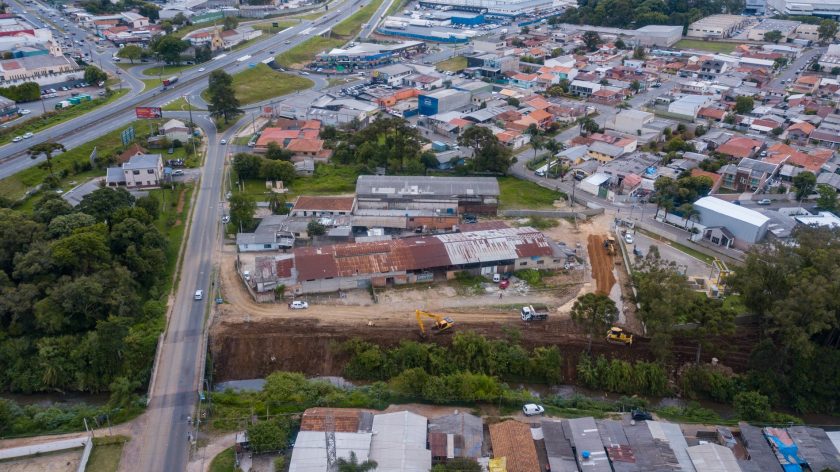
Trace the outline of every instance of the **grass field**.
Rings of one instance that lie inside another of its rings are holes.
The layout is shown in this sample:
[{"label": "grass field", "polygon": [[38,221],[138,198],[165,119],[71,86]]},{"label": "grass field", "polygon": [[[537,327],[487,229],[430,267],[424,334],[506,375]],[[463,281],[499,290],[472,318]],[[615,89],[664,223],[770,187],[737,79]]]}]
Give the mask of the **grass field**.
[{"label": "grass field", "polygon": [[149,77],[156,77],[167,78],[173,75],[176,75],[188,69],[195,67],[197,65],[189,65],[184,64],[180,65],[167,65],[150,67],[142,71],[142,75]]},{"label": "grass field", "polygon": [[467,67],[467,61],[466,57],[462,56],[456,56],[449,59],[440,62],[435,65],[438,70],[441,71],[459,72]]},{"label": "grass field", "polygon": [[547,189],[529,181],[520,179],[513,177],[499,177],[498,180],[500,188],[500,207],[506,209],[519,209],[523,208],[534,209],[549,209],[553,208],[553,201],[565,198],[565,194]]},{"label": "grass field", "polygon": [[85,472],[116,472],[118,469],[124,444],[129,439],[123,436],[116,436],[112,437],[96,438],[94,444]]},{"label": "grass field", "polygon": [[[162,107],[163,111],[188,111],[188,106],[187,101],[182,97],[181,97]],[[195,105],[197,104],[192,104],[192,111],[203,111],[204,109]]]},{"label": "grass field", "polygon": [[233,85],[236,96],[242,105],[250,104],[271,98],[285,95],[313,87],[313,82],[307,78],[275,71],[266,65],[261,63],[253,67],[233,75]]},{"label": "grass field", "polygon": [[355,13],[340,23],[339,23],[332,28],[333,34],[349,40],[361,30],[361,25],[369,21],[378,8],[379,8],[384,0],[372,0],[369,4],[355,12]]},{"label": "grass field", "polygon": [[97,108],[112,102],[126,94],[130,90],[124,89],[122,90],[113,90],[110,96],[96,98],[88,102],[84,102],[69,108],[59,110],[55,113],[48,116],[41,115],[9,128],[0,130],[0,145],[10,142],[16,136],[29,132],[36,133],[85,114]]},{"label": "grass field", "polygon": [[724,53],[731,53],[739,43],[720,42],[688,39],[682,39],[676,43],[673,47],[677,49],[693,49],[705,51]]},{"label": "grass field", "polygon": [[223,451],[214,458],[210,464],[209,471],[212,472],[234,472],[240,470],[235,465],[235,459],[234,450],[232,447]]},{"label": "grass field", "polygon": [[[313,176],[297,178],[289,187],[289,192],[286,196],[287,200],[291,201],[299,195],[330,195],[350,193],[354,192],[358,172],[354,167],[323,165],[318,165]],[[243,180],[244,187],[243,192],[259,201],[266,200],[266,194],[265,181],[258,179]],[[234,173],[233,178],[237,179]]]},{"label": "grass field", "polygon": [[[68,175],[62,179],[59,186],[61,190],[66,191],[94,176],[105,174],[103,169],[92,169],[76,173],[73,171],[88,162],[92,151],[96,146],[98,155],[102,156],[119,151],[122,147],[120,134],[127,126],[112,131],[96,139],[58,155],[52,159],[54,173],[60,175],[63,171],[67,171]],[[16,201],[25,197],[27,192],[42,183],[49,174],[49,170],[37,164],[0,181],[0,196]],[[146,135],[153,120],[147,121],[134,121],[136,136]]]}]

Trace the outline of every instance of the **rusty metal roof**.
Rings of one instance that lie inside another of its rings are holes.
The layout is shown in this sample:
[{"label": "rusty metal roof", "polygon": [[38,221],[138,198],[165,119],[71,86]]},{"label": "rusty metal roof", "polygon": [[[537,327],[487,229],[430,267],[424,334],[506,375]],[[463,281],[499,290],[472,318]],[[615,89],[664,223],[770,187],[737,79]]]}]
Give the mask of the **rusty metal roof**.
[{"label": "rusty metal roof", "polygon": [[320,196],[299,196],[294,205],[293,210],[320,211],[339,211],[352,212],[355,201],[355,197],[342,197]]}]

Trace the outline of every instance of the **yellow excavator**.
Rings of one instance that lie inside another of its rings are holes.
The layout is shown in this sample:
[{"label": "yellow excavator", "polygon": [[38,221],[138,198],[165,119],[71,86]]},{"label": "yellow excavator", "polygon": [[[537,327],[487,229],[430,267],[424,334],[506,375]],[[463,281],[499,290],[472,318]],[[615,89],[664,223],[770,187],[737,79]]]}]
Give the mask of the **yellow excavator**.
[{"label": "yellow excavator", "polygon": [[448,331],[454,326],[454,321],[452,318],[420,310],[415,310],[415,314],[418,325],[420,329],[421,336],[427,337],[427,332],[423,322],[423,317],[428,317],[434,319],[435,321],[433,329],[436,334],[440,334]]},{"label": "yellow excavator", "polygon": [[607,237],[604,241],[604,246],[607,251],[609,255],[614,256],[616,253],[616,241],[614,237],[612,236],[607,236]]},{"label": "yellow excavator", "polygon": [[633,342],[633,335],[625,331],[621,328],[617,327],[612,327],[607,333],[606,339],[609,343],[618,344],[622,344],[630,346]]}]

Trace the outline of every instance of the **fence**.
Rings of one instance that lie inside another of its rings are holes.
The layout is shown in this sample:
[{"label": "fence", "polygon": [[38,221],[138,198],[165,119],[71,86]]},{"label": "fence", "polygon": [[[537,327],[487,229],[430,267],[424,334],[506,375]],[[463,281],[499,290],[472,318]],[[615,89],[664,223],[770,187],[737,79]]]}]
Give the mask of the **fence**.
[{"label": "fence", "polygon": [[55,452],[59,451],[75,449],[84,447],[80,464],[77,469],[77,472],[84,472],[93,447],[93,440],[89,437],[82,437],[78,438],[68,439],[40,444],[11,448],[0,450],[0,461]]}]

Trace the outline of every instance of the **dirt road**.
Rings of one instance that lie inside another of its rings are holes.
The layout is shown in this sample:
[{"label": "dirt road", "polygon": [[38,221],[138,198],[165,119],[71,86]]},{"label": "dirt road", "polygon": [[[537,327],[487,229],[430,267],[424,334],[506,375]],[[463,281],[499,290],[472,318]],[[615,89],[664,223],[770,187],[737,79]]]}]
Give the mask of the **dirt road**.
[{"label": "dirt road", "polygon": [[590,234],[587,240],[587,249],[589,253],[592,275],[596,282],[596,292],[603,294],[608,295],[616,281],[613,273],[614,263],[614,256],[611,256],[603,246],[605,238],[603,235]]}]

